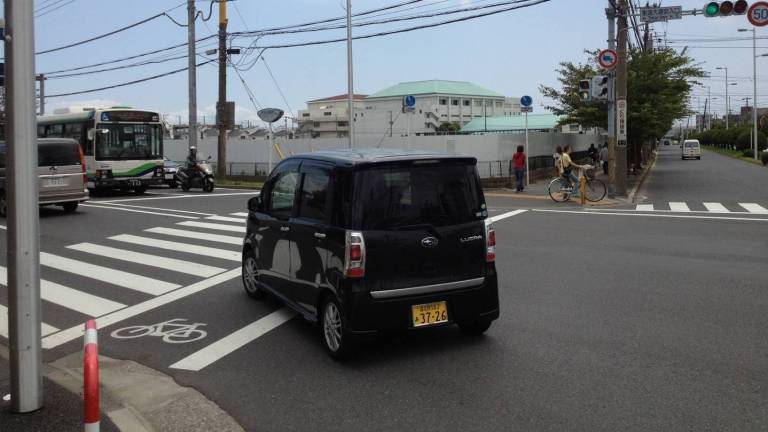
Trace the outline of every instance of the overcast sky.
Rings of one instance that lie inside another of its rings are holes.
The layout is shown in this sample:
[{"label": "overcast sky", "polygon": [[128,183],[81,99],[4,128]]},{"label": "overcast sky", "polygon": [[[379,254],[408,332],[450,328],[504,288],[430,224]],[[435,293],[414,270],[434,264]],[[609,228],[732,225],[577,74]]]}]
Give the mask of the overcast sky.
[{"label": "overcast sky", "polygon": [[[606,0],[553,0],[535,6],[450,25],[354,42],[355,92],[369,94],[400,82],[433,79],[470,81],[509,96],[533,95],[537,112],[542,112],[539,84],[555,84],[557,64],[562,61],[585,61],[584,49],[604,48],[607,44]],[[263,53],[266,60],[241,73],[260,106],[279,107],[295,113],[309,100],[346,92],[346,44],[338,43],[307,47],[271,49]],[[725,112],[725,73],[713,69],[718,66],[728,67],[731,80],[731,106],[735,112],[744,96],[752,94],[752,41],[712,41],[707,39],[748,37],[752,33],[736,33],[739,27],[751,27],[745,16],[709,19],[697,16],[654,26],[655,32],[677,49],[689,46],[688,52],[714,76],[705,83],[711,86],[714,111]],[[110,31],[173,8],[169,14],[180,22],[186,22],[186,9],[181,0],[35,0],[39,9],[35,24],[37,51],[64,45]],[[35,57],[38,74],[124,57],[185,42],[187,31],[163,17],[119,34],[84,45]],[[124,105],[152,109],[174,116],[187,115],[187,72],[135,85],[82,95],[48,99],[47,109],[70,105]],[[229,32],[296,24],[344,15],[343,0],[239,0],[229,3]],[[47,80],[45,92],[51,95],[106,86],[138,79],[186,67],[186,57],[162,63],[92,75]],[[198,108],[212,122],[217,91],[217,70],[212,64],[198,70]],[[236,102],[238,120],[256,120],[255,109],[237,75],[229,68],[228,97]],[[406,7],[421,7],[378,18],[449,8],[488,5],[502,0],[425,0]],[[324,32],[268,36],[258,41],[260,46],[345,37],[345,29]],[[758,102],[768,106],[768,69],[768,58],[758,59]],[[395,23],[353,29],[356,35],[407,27],[450,17]],[[402,2],[398,0],[353,0],[353,13]],[[217,31],[217,6],[210,21],[196,24],[198,39]],[[666,1],[664,5],[681,5],[686,9],[701,8],[703,0]],[[151,57],[159,59],[185,55],[184,48]],[[758,40],[758,54],[768,52],[768,41]],[[197,6],[207,14],[210,2],[197,0]],[[706,97],[707,89],[697,89],[695,95]],[[246,46],[251,39],[239,39],[236,44]],[[278,85],[270,77],[266,65],[270,68]],[[767,34],[764,29],[757,30],[758,37]],[[211,47],[199,46],[199,52]]]}]

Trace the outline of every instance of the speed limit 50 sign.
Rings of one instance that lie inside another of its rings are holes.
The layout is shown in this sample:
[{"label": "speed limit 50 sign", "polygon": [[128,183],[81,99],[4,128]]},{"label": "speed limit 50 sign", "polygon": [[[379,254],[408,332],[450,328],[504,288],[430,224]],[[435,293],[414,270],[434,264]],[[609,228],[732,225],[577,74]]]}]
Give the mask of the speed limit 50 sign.
[{"label": "speed limit 50 sign", "polygon": [[760,27],[768,25],[768,2],[763,1],[759,1],[750,6],[747,13],[747,17],[750,22],[755,26],[759,26]]}]

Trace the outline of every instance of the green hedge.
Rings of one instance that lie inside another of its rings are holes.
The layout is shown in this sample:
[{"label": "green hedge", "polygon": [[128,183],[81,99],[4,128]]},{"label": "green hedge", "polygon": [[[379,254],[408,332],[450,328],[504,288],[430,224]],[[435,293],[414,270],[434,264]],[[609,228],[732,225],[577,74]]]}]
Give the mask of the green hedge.
[{"label": "green hedge", "polygon": [[[746,126],[731,128],[727,130],[719,128],[708,130],[691,135],[690,138],[699,140],[704,145],[708,145],[723,148],[731,148],[735,146],[737,150],[744,151],[751,148],[751,127]],[[768,137],[762,132],[758,131],[758,145],[760,149],[765,149],[768,145]]]}]

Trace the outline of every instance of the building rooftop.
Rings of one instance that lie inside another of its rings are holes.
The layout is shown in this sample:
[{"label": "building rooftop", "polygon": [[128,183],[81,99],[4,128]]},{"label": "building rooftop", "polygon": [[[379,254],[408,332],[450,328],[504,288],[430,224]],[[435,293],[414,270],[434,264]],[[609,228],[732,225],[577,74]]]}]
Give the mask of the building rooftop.
[{"label": "building rooftop", "polygon": [[367,97],[367,99],[397,97],[412,95],[434,94],[449,95],[493,97],[505,97],[500,94],[470,82],[460,81],[432,80],[424,81],[404,82],[382,90]]},{"label": "building rooftop", "polygon": [[[493,132],[516,131],[525,130],[525,117],[522,115],[510,117],[492,117],[482,118],[484,117],[475,118],[464,126],[461,130],[463,132],[481,132],[486,131]],[[528,129],[538,130],[555,128],[561,117],[553,114],[528,114]]]},{"label": "building rooftop", "polygon": [[[335,96],[322,98],[317,99],[308,101],[307,103],[312,103],[330,101],[334,101],[347,100],[349,94],[343,94]],[[369,95],[362,94],[353,94],[353,100],[363,100]]]}]

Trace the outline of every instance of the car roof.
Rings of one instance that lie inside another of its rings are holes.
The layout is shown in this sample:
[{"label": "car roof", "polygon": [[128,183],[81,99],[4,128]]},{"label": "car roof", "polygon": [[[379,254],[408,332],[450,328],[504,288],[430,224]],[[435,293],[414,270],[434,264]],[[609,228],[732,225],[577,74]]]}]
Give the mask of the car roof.
[{"label": "car roof", "polygon": [[285,160],[317,160],[345,166],[354,166],[367,164],[388,163],[402,161],[445,159],[446,160],[464,160],[472,163],[476,163],[476,158],[470,156],[425,150],[391,149],[383,148],[357,148],[353,149],[340,149],[326,150],[296,155]]}]

